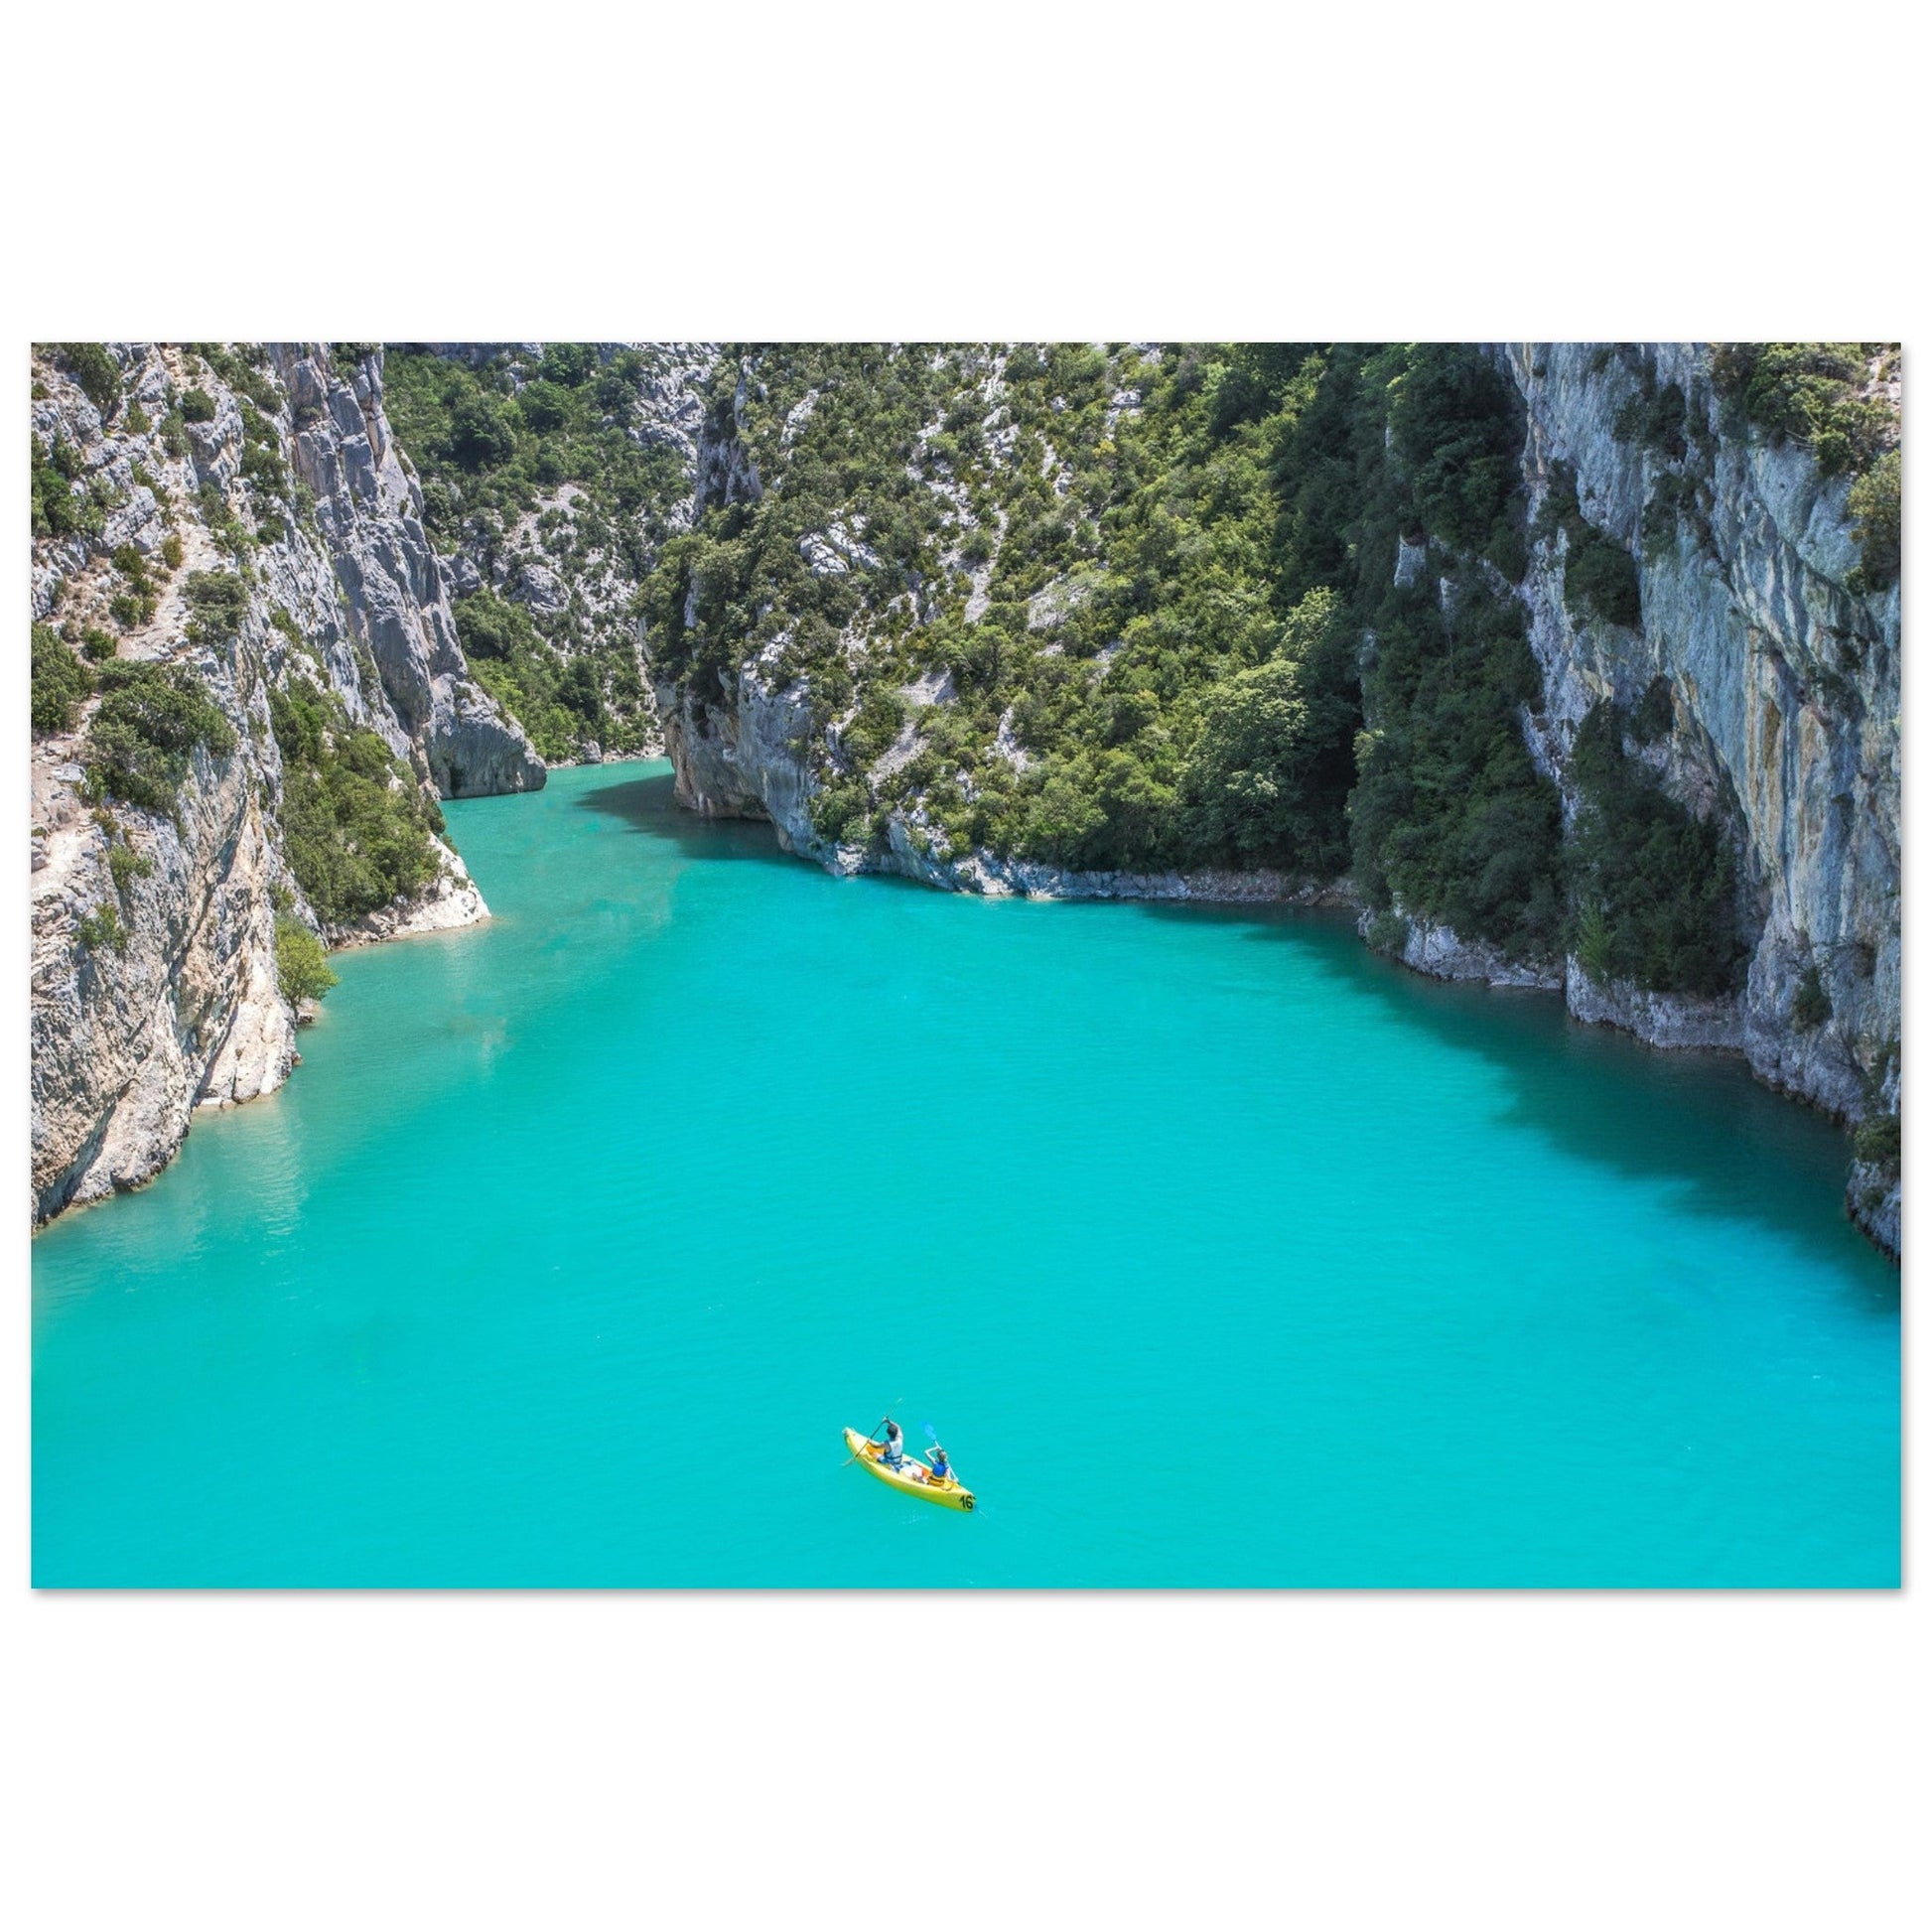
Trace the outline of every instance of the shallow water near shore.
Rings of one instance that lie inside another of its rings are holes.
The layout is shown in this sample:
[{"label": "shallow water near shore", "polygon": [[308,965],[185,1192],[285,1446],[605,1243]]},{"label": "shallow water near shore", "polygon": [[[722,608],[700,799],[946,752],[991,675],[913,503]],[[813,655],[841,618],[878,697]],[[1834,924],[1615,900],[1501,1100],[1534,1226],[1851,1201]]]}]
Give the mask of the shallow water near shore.
[{"label": "shallow water near shore", "polygon": [[[449,822],[496,916],[483,928],[352,952],[285,1090],[197,1126],[155,1186],[60,1220],[34,1243],[33,1572],[39,1586],[1895,1586],[1900,1574],[1899,1277],[1843,1218],[1844,1136],[1720,1057],[1664,1055],[1567,1021],[1556,998],[1436,986],[1368,955],[1341,919],[1280,910],[972,900],[882,880],[839,881],[779,852],[767,826],[707,826],[673,809],[663,764],[560,770],[541,794],[454,803]],[[891,1401],[916,1448],[932,1424],[983,1506],[964,1517],[900,1497],[843,1463],[842,1426],[872,1427]]]}]

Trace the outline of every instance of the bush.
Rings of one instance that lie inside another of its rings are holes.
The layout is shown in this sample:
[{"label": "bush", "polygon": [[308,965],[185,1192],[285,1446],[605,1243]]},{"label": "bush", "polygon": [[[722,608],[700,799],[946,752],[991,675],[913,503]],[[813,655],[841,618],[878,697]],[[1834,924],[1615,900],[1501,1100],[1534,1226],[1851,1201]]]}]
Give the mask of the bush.
[{"label": "bush", "polygon": [[1578,732],[1570,767],[1584,794],[1570,857],[1574,897],[1579,909],[1571,941],[1593,978],[1627,980],[1651,991],[1717,995],[1732,991],[1746,950],[1737,924],[1731,844],[1720,823],[1698,819],[1668,795],[1650,768],[1626,757],[1621,746],[1626,719],[1606,700],[1594,707]]},{"label": "bush", "polygon": [[122,377],[118,363],[102,344],[55,344],[55,359],[72,376],[93,403],[104,419],[112,416],[120,401]]},{"label": "bush", "polygon": [[129,845],[117,842],[110,844],[108,852],[108,868],[117,893],[124,897],[130,885],[136,880],[151,876],[155,866],[149,856],[135,852]]},{"label": "bush", "polygon": [[275,924],[275,949],[279,990],[292,1007],[322,1000],[340,979],[327,964],[323,943],[310,929],[291,916],[279,914]]},{"label": "bush", "polygon": [[36,537],[62,537],[74,534],[97,535],[105,524],[102,509],[89,493],[76,494],[71,486],[81,471],[78,456],[58,436],[49,451],[43,454],[38,437],[31,437],[31,473],[32,526]]},{"label": "bush", "polygon": [[1615,541],[1590,528],[1580,538],[1573,536],[1566,558],[1564,588],[1566,604],[1574,617],[1580,616],[1579,605],[1607,621],[1632,628],[1641,621],[1640,576],[1635,560]]},{"label": "bush", "polygon": [[220,758],[234,750],[234,732],[198,677],[187,668],[118,660],[102,665],[98,677],[102,698],[90,727],[83,756],[86,794],[95,801],[110,796],[140,808],[173,815],[180,784],[198,746]]},{"label": "bush", "polygon": [[233,572],[191,572],[185,583],[185,595],[192,614],[188,626],[189,640],[199,645],[211,645],[230,641],[236,636],[248,606],[248,588],[241,575]]},{"label": "bush", "polygon": [[1902,1150],[1901,1123],[1898,1115],[1889,1113],[1871,1115],[1859,1126],[1854,1137],[1855,1156],[1860,1161],[1895,1171],[1900,1165]]},{"label": "bush", "polygon": [[1792,1020],[1798,1031],[1807,1033],[1815,1031],[1831,1018],[1833,1010],[1817,965],[1808,967],[1801,980],[1792,1004]]},{"label": "bush", "polygon": [[351,723],[337,696],[298,676],[269,694],[271,724],[284,765],[283,833],[291,869],[316,912],[330,925],[345,925],[428,885],[439,870],[432,834],[442,829],[441,812],[414,776],[394,759],[379,735]]},{"label": "bush", "polygon": [[164,562],[171,571],[179,569],[184,559],[185,552],[182,538],[178,533],[170,531],[164,538],[160,547],[160,552]]},{"label": "bush", "polygon": [[76,938],[90,953],[105,948],[120,953],[125,951],[128,936],[115,906],[106,903],[76,920]]},{"label": "bush", "polygon": [[36,621],[31,628],[31,730],[36,739],[71,730],[79,705],[94,690],[94,678],[50,625]]},{"label": "bush", "polygon": [[207,391],[197,386],[189,389],[181,398],[179,405],[179,415],[185,423],[205,423],[212,421],[216,413],[215,404]]},{"label": "bush", "polygon": [[1721,345],[1713,354],[1714,387],[1735,414],[1779,440],[1792,439],[1810,447],[1826,475],[1864,470],[1877,458],[1894,427],[1888,404],[1862,396],[1869,359],[1883,350],[1882,344],[1733,344]]},{"label": "bush", "polygon": [[1886,453],[1851,488],[1849,504],[1863,555],[1859,573],[1863,589],[1882,589],[1898,581],[1901,562],[1901,454],[1895,449]]}]

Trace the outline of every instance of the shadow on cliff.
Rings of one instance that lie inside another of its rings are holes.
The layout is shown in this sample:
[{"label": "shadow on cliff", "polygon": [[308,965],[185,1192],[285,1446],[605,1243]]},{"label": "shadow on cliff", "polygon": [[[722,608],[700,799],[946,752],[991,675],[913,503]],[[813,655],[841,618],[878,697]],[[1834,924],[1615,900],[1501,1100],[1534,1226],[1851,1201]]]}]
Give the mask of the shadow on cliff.
[{"label": "shadow on cliff", "polygon": [[[1567,1155],[1642,1180],[1675,1183],[1681,1203],[1695,1213],[1757,1220],[1840,1267],[1863,1255],[1870,1265],[1858,1270],[1860,1304],[1876,1315],[1897,1313],[1900,1277],[1836,1208],[1850,1162],[1850,1140],[1823,1115],[1762,1085],[1739,1057],[1724,1053],[1656,1050],[1620,1032],[1573,1021],[1558,994],[1434,981],[1369,952],[1345,916],[1279,908],[1209,907],[1143,901],[1140,907],[1150,918],[1241,922],[1258,945],[1294,944],[1326,977],[1377,1003],[1393,1026],[1412,1029],[1462,1052],[1474,1052],[1507,1077],[1509,1099],[1503,1120],[1538,1133]],[[1815,1185],[1791,1186],[1794,1170],[1814,1179]]]},{"label": "shadow on cliff", "polygon": [[803,863],[780,849],[775,829],[767,820],[706,819],[674,802],[674,777],[669,772],[618,781],[583,793],[573,801],[576,808],[618,819],[634,830],[671,843],[687,856],[712,860],[745,860],[790,866]]}]

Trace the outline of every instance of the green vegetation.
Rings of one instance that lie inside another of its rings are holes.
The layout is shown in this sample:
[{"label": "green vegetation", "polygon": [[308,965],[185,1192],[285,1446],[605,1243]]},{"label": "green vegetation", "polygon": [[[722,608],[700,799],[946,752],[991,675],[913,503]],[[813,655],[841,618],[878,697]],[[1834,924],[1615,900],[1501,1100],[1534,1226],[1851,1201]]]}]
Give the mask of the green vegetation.
[{"label": "green vegetation", "polygon": [[149,856],[135,852],[129,845],[117,841],[110,843],[108,851],[108,867],[117,894],[123,897],[134,881],[151,876],[155,866]]},{"label": "green vegetation", "polygon": [[1849,501],[1862,551],[1858,589],[1880,590],[1899,581],[1902,537],[1901,508],[1902,458],[1898,449],[1891,449],[1852,485]]},{"label": "green vegetation", "polygon": [[1780,440],[1792,439],[1810,447],[1825,475],[1865,472],[1895,437],[1895,416],[1886,401],[1865,392],[1871,385],[1870,368],[1896,354],[1891,345],[1879,344],[1729,344],[1713,353],[1713,378],[1720,397],[1740,419]]},{"label": "green vegetation", "polygon": [[[637,351],[554,344],[537,362],[477,370],[407,346],[392,346],[385,357],[385,404],[399,440],[422,474],[425,523],[438,547],[451,551],[461,542],[481,561],[487,582],[525,562],[550,564],[568,581],[614,580],[620,593],[595,612],[575,598],[559,613],[538,615],[482,590],[466,601],[458,619],[480,641],[479,681],[521,722],[546,759],[569,759],[594,741],[609,755],[641,748],[650,723],[627,603],[686,488],[681,458],[668,442],[632,440],[649,367]],[[373,344],[334,345],[338,370],[370,351]],[[536,543],[515,544],[519,518],[533,517]],[[544,503],[567,484],[577,485],[576,501]]]},{"label": "green vegetation", "polygon": [[73,377],[104,419],[111,418],[121,400],[121,375],[118,363],[103,344],[54,344],[51,350],[57,362]]},{"label": "green vegetation", "polygon": [[293,1005],[320,1001],[340,980],[326,962],[325,950],[318,936],[299,921],[285,913],[279,913],[275,925],[275,950],[279,991]]},{"label": "green vegetation", "polygon": [[1733,990],[1746,950],[1738,928],[1732,852],[1725,830],[1716,820],[1699,820],[1666,794],[1654,772],[1624,750],[1627,718],[1606,700],[1593,709],[1578,732],[1570,766],[1585,795],[1570,855],[1573,896],[1578,909],[1572,937],[1585,969],[1596,980],[1628,980],[1652,991],[1715,995]]},{"label": "green vegetation", "polygon": [[183,421],[189,423],[205,423],[212,421],[216,412],[214,402],[205,389],[195,386],[187,390],[179,400],[179,413]]},{"label": "green vegetation", "polygon": [[[1516,465],[1524,428],[1512,387],[1479,352],[1461,347],[1198,346],[1148,359],[1129,348],[1062,345],[1008,351],[851,345],[743,350],[721,363],[711,409],[717,435],[735,423],[767,488],[757,501],[710,502],[693,532],[665,543],[642,600],[654,667],[712,703],[740,662],[768,645],[777,681],[803,676],[828,736],[814,822],[827,835],[862,843],[916,800],[941,853],[976,846],[1084,868],[1258,865],[1328,877],[1351,863],[1372,903],[1449,919],[1518,949],[1553,950],[1563,921],[1558,800],[1523,749],[1518,710],[1540,691],[1520,621],[1494,591],[1483,565],[1519,576],[1527,559]],[[890,775],[874,766],[901,724],[901,688],[948,674],[952,700],[914,713],[915,754]],[[1442,563],[1411,591],[1392,588],[1398,536],[1437,543]],[[842,640],[857,629],[871,645],[856,661]],[[1436,577],[1452,579],[1447,614]]]},{"label": "green vegetation", "polygon": [[86,795],[96,802],[111,797],[137,807],[173,816],[179,787],[197,747],[222,758],[235,748],[232,728],[194,672],[184,667],[117,660],[103,664],[97,673],[101,699],[88,731],[83,757]]},{"label": "green vegetation", "polygon": [[1877,1165],[1896,1173],[1902,1159],[1902,1136],[1900,1119],[1896,1113],[1882,1112],[1867,1117],[1857,1129],[1854,1139],[1855,1156],[1859,1161]]},{"label": "green vegetation", "polygon": [[125,952],[128,936],[115,905],[104,904],[77,918],[75,932],[79,942],[89,953],[109,949],[117,953]]},{"label": "green vegetation", "polygon": [[1800,1032],[1814,1032],[1832,1017],[1832,1007],[1818,967],[1812,964],[1805,972],[1793,1000],[1792,1021]]},{"label": "green vegetation", "polygon": [[31,489],[33,534],[37,537],[97,536],[105,525],[106,485],[92,482],[77,493],[73,486],[81,479],[82,467],[77,453],[58,435],[45,452],[37,435],[31,437]]},{"label": "green vegetation", "polygon": [[312,906],[328,925],[344,925],[428,885],[439,872],[432,836],[444,829],[437,802],[393,756],[377,733],[352,724],[336,694],[295,675],[286,689],[269,692],[271,723],[283,762],[284,788],[282,823],[290,867]]},{"label": "green vegetation", "polygon": [[113,551],[112,563],[127,587],[110,600],[110,614],[123,631],[135,629],[153,618],[157,606],[158,588],[148,574],[146,559],[132,543],[122,543]]},{"label": "green vegetation", "polygon": [[63,733],[71,730],[80,704],[94,689],[94,677],[49,624],[35,621],[31,629],[31,728],[34,738]]},{"label": "green vegetation", "polygon": [[213,645],[231,641],[237,634],[248,606],[248,588],[245,579],[236,572],[194,572],[188,576],[183,589],[191,614],[187,628],[190,641],[200,645]]},{"label": "green vegetation", "polygon": [[478,682],[524,726],[540,756],[551,761],[570,759],[587,740],[616,749],[623,734],[604,702],[605,688],[626,690],[634,706],[642,694],[634,663],[625,649],[617,663],[608,645],[567,659],[545,642],[525,609],[483,588],[453,605],[461,640]]}]

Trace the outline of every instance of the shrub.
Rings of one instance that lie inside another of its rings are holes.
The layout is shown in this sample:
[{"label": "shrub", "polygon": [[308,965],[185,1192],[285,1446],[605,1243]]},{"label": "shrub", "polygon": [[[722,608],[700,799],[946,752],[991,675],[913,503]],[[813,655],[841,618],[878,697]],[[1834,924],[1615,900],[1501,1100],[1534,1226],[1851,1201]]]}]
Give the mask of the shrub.
[{"label": "shrub", "polygon": [[1857,1129],[1854,1140],[1856,1159],[1895,1171],[1899,1167],[1902,1151],[1901,1123],[1898,1114],[1880,1113],[1868,1117]]},{"label": "shrub", "polygon": [[1862,552],[1861,589],[1883,589],[1898,580],[1901,561],[1901,454],[1896,448],[1886,453],[1852,486],[1849,502]]},{"label": "shrub", "polygon": [[98,678],[102,699],[90,726],[84,754],[86,794],[96,801],[109,796],[141,808],[172,815],[180,784],[198,746],[220,758],[233,750],[235,733],[199,678],[187,668],[118,660],[101,666]]},{"label": "shrub", "polygon": [[840,780],[817,791],[811,801],[811,816],[814,827],[821,837],[836,842],[855,842],[853,835],[863,824],[871,808],[870,794],[864,780],[853,777]]},{"label": "shrub", "polygon": [[98,534],[105,524],[102,509],[89,493],[76,493],[71,485],[81,473],[78,455],[57,435],[50,450],[43,454],[38,437],[31,438],[31,482],[33,533],[38,537]]},{"label": "shrub", "polygon": [[150,876],[154,870],[153,858],[136,852],[125,843],[110,843],[108,854],[108,868],[117,893],[124,897],[132,881]]},{"label": "shrub", "polygon": [[1793,1000],[1792,1021],[1799,1031],[1807,1033],[1815,1031],[1831,1018],[1833,1011],[1829,997],[1824,988],[1819,968],[1813,964],[1805,971]]},{"label": "shrub", "polygon": [[1660,675],[1649,684],[1630,716],[1629,735],[1635,742],[1644,745],[1653,744],[1668,733],[1674,723],[1675,711],[1673,686],[1669,677]]},{"label": "shrub", "polygon": [[212,421],[216,413],[215,404],[207,391],[197,386],[189,389],[180,399],[179,414],[183,421],[189,423],[205,423]]},{"label": "shrub", "polygon": [[241,575],[233,572],[198,572],[189,574],[184,590],[192,615],[187,628],[190,641],[201,645],[218,644],[235,638],[248,605],[248,588]]},{"label": "shrub", "polygon": [[332,926],[347,923],[429,884],[439,871],[432,835],[443,828],[440,810],[374,732],[352,725],[336,695],[299,676],[269,695],[271,724],[284,765],[283,831],[291,869],[314,909]]},{"label": "shrub", "polygon": [[292,1006],[322,1000],[340,980],[326,962],[325,950],[318,936],[296,919],[284,913],[278,915],[275,924],[275,949],[279,990]]},{"label": "shrub", "polygon": [[119,953],[124,952],[128,936],[115,906],[104,904],[76,920],[76,936],[82,946],[91,952],[107,948]]},{"label": "shrub", "polygon": [[1721,824],[1697,818],[1667,794],[1650,768],[1626,757],[1621,745],[1626,720],[1606,700],[1594,707],[1578,732],[1570,767],[1584,794],[1569,861],[1578,912],[1572,941],[1592,978],[1628,980],[1653,991],[1717,995],[1732,990],[1745,950],[1737,925],[1731,846]]},{"label": "shrub", "polygon": [[36,621],[31,629],[31,733],[36,738],[70,731],[79,705],[94,689],[94,678],[50,625]]},{"label": "shrub", "polygon": [[185,553],[182,539],[178,533],[170,531],[164,538],[160,547],[161,556],[170,570],[180,569]]},{"label": "shrub", "polygon": [[1574,618],[1580,614],[1578,606],[1613,623],[1634,628],[1641,621],[1640,578],[1636,561],[1615,541],[1591,528],[1580,538],[1573,537],[1565,562],[1564,598]]},{"label": "shrub", "polygon": [[116,656],[117,641],[111,633],[97,626],[87,625],[79,630],[79,646],[82,653],[90,662],[99,663]]},{"label": "shrub", "polygon": [[1733,344],[1721,345],[1713,354],[1714,387],[1735,414],[1779,440],[1792,439],[1810,447],[1826,475],[1866,468],[1875,460],[1892,432],[1893,417],[1886,403],[1862,396],[1868,358],[1880,351],[1881,344]]},{"label": "shrub", "polygon": [[102,344],[60,344],[54,345],[56,359],[76,381],[104,418],[111,417],[120,400],[121,374],[118,363]]}]

